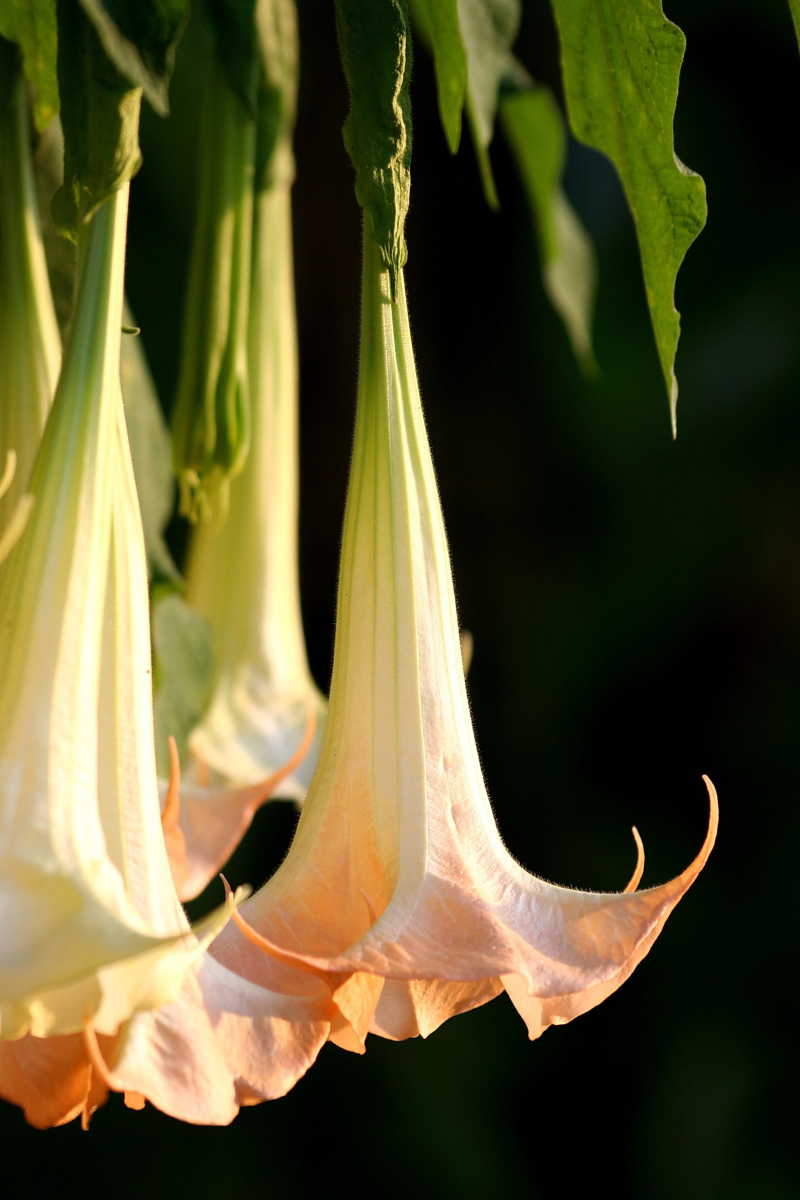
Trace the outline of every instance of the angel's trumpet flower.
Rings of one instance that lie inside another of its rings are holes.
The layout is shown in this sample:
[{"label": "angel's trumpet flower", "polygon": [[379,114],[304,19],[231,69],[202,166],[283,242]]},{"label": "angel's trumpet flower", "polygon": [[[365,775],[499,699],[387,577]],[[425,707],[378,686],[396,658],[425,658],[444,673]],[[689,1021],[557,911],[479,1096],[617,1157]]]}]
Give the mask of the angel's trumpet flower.
[{"label": "angel's trumpet flower", "polygon": [[[74,1034],[89,1024],[109,1036],[135,1011],[166,1002],[179,988],[201,947],[184,916],[173,887],[161,829],[153,740],[146,566],[119,383],[119,353],[127,198],[125,185],[98,212],[83,236],[75,313],[58,388],[30,480],[33,505],[25,530],[0,571],[0,625],[4,633],[5,659],[0,681],[0,918],[4,932],[0,949],[0,1038]],[[13,1092],[0,1062],[0,1095]]]},{"label": "angel's trumpet flower", "polygon": [[281,179],[257,194],[249,320],[248,365],[252,415],[251,448],[242,471],[231,480],[227,510],[194,530],[188,575],[187,601],[210,622],[215,668],[213,692],[207,712],[189,739],[190,756],[180,793],[179,816],[183,843],[171,855],[179,892],[185,900],[197,894],[221,868],[245,832],[259,804],[275,794],[301,800],[316,763],[325,704],[310,675],[304,641],[298,579],[297,516],[298,492],[297,404],[297,358],[293,284],[290,194],[288,181]]},{"label": "angel's trumpet flower", "polygon": [[[696,878],[713,846],[717,816],[713,788],[708,833],[697,858],[675,880],[641,892],[591,893],[552,885],[526,872],[507,852],[496,829],[478,760],[465,687],[448,549],[416,380],[402,277],[394,301],[369,230],[365,232],[361,349],[357,421],[341,559],[335,656],[326,738],[291,850],[277,873],[243,908],[212,949],[217,958],[247,967],[240,938],[249,935],[251,955],[304,964],[340,998],[349,986],[359,997],[350,1026],[356,1045],[371,1019],[373,1030],[395,1038],[428,1033],[449,1016],[481,1004],[505,988],[527,1024],[531,1036],[583,1013],[617,989],[647,952],[673,908]],[[346,1029],[333,1034],[345,1046],[350,1035]]]},{"label": "angel's trumpet flower", "polygon": [[42,244],[30,151],[30,126],[25,85],[17,63],[16,49],[8,45],[0,47],[0,221],[0,397],[0,472],[11,453],[15,467],[0,500],[0,531],[9,523],[25,489],[56,385],[60,363],[60,342]]},{"label": "angel's trumpet flower", "polygon": [[[332,693],[324,746],[291,850],[279,871],[223,930],[175,1001],[129,1021],[112,1065],[111,1086],[140,1094],[175,1116],[194,1121],[229,1121],[237,1106],[280,1095],[311,1065],[325,1039],[358,1051],[370,1030],[396,1039],[430,1032],[447,1018],[489,1000],[505,987],[535,1037],[545,1026],[570,1020],[614,992],[646,953],[670,912],[700,871],[712,847],[716,826],[716,801],[704,846],[692,864],[672,882],[637,894],[641,861],[625,893],[598,894],[555,887],[526,873],[505,850],[495,827],[481,775],[468,710],[447,547],[416,384],[401,278],[394,303],[369,234],[365,240],[363,323],[357,426],[343,542]],[[208,1116],[208,1097],[217,1098],[224,1115]],[[210,1077],[216,1082],[197,1089],[192,1080]]]}]

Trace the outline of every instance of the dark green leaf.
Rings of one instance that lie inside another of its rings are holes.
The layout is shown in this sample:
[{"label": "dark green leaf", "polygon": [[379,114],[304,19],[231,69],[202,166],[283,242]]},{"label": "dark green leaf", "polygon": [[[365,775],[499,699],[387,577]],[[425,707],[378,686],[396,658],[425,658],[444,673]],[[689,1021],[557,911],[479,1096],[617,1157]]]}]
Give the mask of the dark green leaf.
[{"label": "dark green leaf", "polygon": [[793,21],[798,42],[800,43],[800,0],[789,0],[790,13]]},{"label": "dark green leaf", "polygon": [[24,71],[34,90],[34,117],[38,129],[42,130],[58,111],[56,0],[0,0],[0,36],[17,43],[22,50]]},{"label": "dark green leaf", "polygon": [[344,126],[344,141],[356,171],[356,196],[369,219],[384,265],[394,278],[406,259],[404,228],[410,196],[411,121],[409,94],[411,49],[405,0],[335,0],[341,57],[350,92],[351,107]]},{"label": "dark green leaf", "polygon": [[459,143],[462,109],[466,108],[485,194],[489,204],[496,209],[498,202],[488,151],[493,136],[500,86],[512,62],[510,53],[520,22],[520,0],[412,0],[412,12],[419,31],[434,54],[440,115],[451,150],[455,152]]},{"label": "dark green leaf", "polygon": [[451,152],[456,153],[460,141],[462,117],[467,87],[467,61],[459,23],[458,0],[411,0],[411,9],[414,22],[434,57],[439,109],[442,123]]},{"label": "dark green leaf", "polygon": [[588,369],[593,366],[591,343],[591,314],[595,285],[595,261],[589,238],[560,187],[566,151],[566,133],[562,115],[548,88],[529,85],[502,95],[500,105],[500,119],[518,166],[529,200],[538,238],[545,290],[566,327],[577,356]]},{"label": "dark green leaf", "polygon": [[118,69],[132,84],[142,87],[145,96],[156,111],[163,116],[168,113],[168,86],[172,71],[176,46],[184,27],[188,11],[188,0],[80,0],[82,8],[93,24],[108,56]]},{"label": "dark green leaf", "polygon": [[687,250],[707,219],[704,181],[680,162],[673,151],[673,121],[685,41],[682,31],[664,17],[660,0],[553,0],[558,28],[570,122],[577,138],[608,155],[619,172],[637,229],[647,296],[661,365],[668,392],[672,424],[675,431],[677,392],[674,364],[680,324],[674,301],[675,278]]},{"label": "dark green leaf", "polygon": [[509,68],[510,52],[518,30],[520,18],[520,0],[458,0],[461,34],[467,59],[468,79],[466,106],[487,201],[493,207],[499,206],[488,151],[493,134],[500,84]]},{"label": "dark green leaf", "polygon": [[159,587],[154,590],[152,609],[152,627],[155,675],[154,717],[157,759],[161,776],[169,776],[168,737],[175,737],[181,759],[185,758],[188,737],[202,715],[210,699],[213,677],[213,662],[210,627],[205,619],[192,609],[176,590],[168,587]]},{"label": "dark green leaf", "polygon": [[[150,572],[155,577],[178,582],[179,575],[163,537],[163,530],[172,511],[174,492],[171,445],[169,436],[145,357],[141,338],[131,336],[122,338],[120,372],[127,425]],[[127,308],[124,316],[129,328],[139,332]]]},{"label": "dark green leaf", "polygon": [[64,183],[54,199],[54,212],[61,231],[74,237],[80,224],[89,220],[98,207],[116,190],[136,173],[141,163],[138,139],[141,88],[133,87],[106,55],[95,30],[78,5],[68,0],[60,0],[58,65],[62,123],[64,135]]}]

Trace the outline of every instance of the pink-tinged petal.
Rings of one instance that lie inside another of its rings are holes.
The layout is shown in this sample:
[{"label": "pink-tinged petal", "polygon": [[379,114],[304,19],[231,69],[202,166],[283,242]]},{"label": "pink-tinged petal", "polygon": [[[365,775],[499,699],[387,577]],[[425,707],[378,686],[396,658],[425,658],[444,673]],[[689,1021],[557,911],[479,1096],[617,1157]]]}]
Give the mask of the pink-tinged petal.
[{"label": "pink-tinged petal", "polygon": [[285,779],[292,774],[308,753],[315,739],[317,728],[317,713],[310,707],[305,730],[297,747],[280,769],[257,784],[245,786],[233,786],[204,780],[210,773],[195,761],[188,777],[181,782],[177,750],[174,739],[170,738],[171,777],[166,791],[162,816],[162,824],[174,881],[180,900],[187,901],[195,898],[221,870],[247,831],[259,807],[274,796]]},{"label": "pink-tinged petal", "polygon": [[296,991],[276,992],[253,982],[206,955],[196,976],[186,980],[179,998],[160,1009],[140,1014],[129,1021],[113,1066],[110,1084],[120,1090],[137,1093],[166,1113],[193,1124],[228,1125],[240,1107],[283,1096],[312,1065],[330,1033],[331,995],[311,974],[277,963],[272,974],[275,981]]},{"label": "pink-tinged petal", "polygon": [[135,1093],[149,1101],[165,1113],[191,1123],[225,1125],[233,1120],[238,1110],[232,1078],[203,1005],[199,985],[194,976],[186,980],[177,999],[162,1008],[138,1015],[129,1022],[120,1040],[119,1050],[112,1065],[111,1084],[118,1090]]},{"label": "pink-tinged petal", "polygon": [[304,990],[294,993],[271,991],[233,973],[209,955],[204,964],[200,976],[204,1002],[218,1041],[235,1082],[237,1103],[242,1104],[278,1098],[288,1092],[314,1062],[329,1035],[331,1006],[325,990],[317,986],[308,986],[305,978],[299,982]]},{"label": "pink-tinged petal", "polygon": [[461,860],[443,877],[429,873],[410,898],[396,896],[369,932],[339,959],[311,960],[325,971],[365,970],[393,978],[472,979],[519,974],[539,998],[569,995],[628,976],[660,932],[671,911],[698,876],[714,845],[718,822],[718,803],[713,785],[707,780],[710,805],[708,831],[697,857],[678,877],[663,885],[639,892],[593,893],[555,886],[527,873],[497,844],[492,862],[486,848],[461,845]]},{"label": "pink-tinged petal", "polygon": [[[459,866],[447,879],[428,874],[409,900],[396,895],[376,922],[360,940],[338,957],[311,956],[277,947],[264,937],[259,938],[264,954],[284,954],[288,960],[306,964],[334,987],[336,981],[371,974],[391,981],[379,996],[373,1019],[374,1031],[396,1038],[429,1033],[449,1017],[485,1002],[505,988],[535,1038],[550,1024],[563,1024],[601,1002],[621,985],[650,949],[672,910],[696,879],[714,846],[718,822],[718,805],[714,786],[706,778],[710,807],[708,830],[700,851],[684,872],[666,884],[640,892],[592,893],[557,887],[528,874],[496,843],[497,862],[491,864],[482,852],[473,862],[471,878],[464,869],[470,856],[464,846]],[[448,989],[447,980],[464,985]],[[424,980],[434,985],[427,993]]]}]

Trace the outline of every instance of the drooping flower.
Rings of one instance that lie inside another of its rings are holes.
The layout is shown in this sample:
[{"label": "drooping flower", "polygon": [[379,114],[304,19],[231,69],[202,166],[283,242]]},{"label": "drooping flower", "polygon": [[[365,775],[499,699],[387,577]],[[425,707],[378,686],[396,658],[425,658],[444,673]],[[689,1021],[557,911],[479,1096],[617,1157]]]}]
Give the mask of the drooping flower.
[{"label": "drooping flower", "polygon": [[55,389],[60,365],[61,349],[41,236],[31,160],[26,92],[15,49],[8,46],[0,54],[0,107],[0,229],[0,361],[0,471],[11,453],[15,467],[0,500],[0,531],[7,526],[24,492]]},{"label": "drooping flower", "polygon": [[213,957],[257,974],[255,955],[306,965],[337,997],[349,986],[358,992],[361,1007],[350,1027],[357,1045],[370,1022],[374,1031],[396,1038],[428,1033],[450,1016],[483,1003],[505,988],[535,1037],[549,1025],[563,1023],[594,1006],[616,989],[646,954],[675,905],[697,877],[714,843],[717,813],[713,787],[708,834],[695,860],[671,882],[641,892],[595,893],[554,886],[526,872],[502,845],[488,800],[474,740],[463,673],[448,549],[417,387],[402,277],[394,301],[374,243],[366,229],[358,410],[341,560],[335,658],[326,738],[290,852],[278,872],[243,908],[212,948]]},{"label": "drooping flower", "polygon": [[181,898],[195,897],[223,865],[247,829],[259,805],[275,794],[301,800],[310,781],[319,748],[326,704],[311,678],[306,655],[299,593],[297,531],[298,478],[297,413],[297,357],[292,268],[292,239],[289,183],[281,179],[257,194],[249,316],[248,375],[252,414],[251,449],[241,472],[230,481],[227,511],[195,527],[187,579],[187,600],[211,626],[215,676],[210,706],[189,739],[190,756],[180,790],[180,808],[167,818],[171,832],[180,821],[180,838],[170,854]]},{"label": "drooping flower", "polygon": [[[153,741],[146,569],[142,536],[119,385],[119,350],[128,186],[123,186],[96,214],[83,238],[78,295],[64,366],[29,484],[35,502],[23,534],[0,571],[0,622],[7,652],[0,684],[0,915],[4,930],[0,954],[0,1039],[74,1034],[90,1023],[99,1033],[111,1036],[134,1011],[163,1003],[176,993],[203,945],[190,929],[173,888],[161,830]],[[0,1094],[9,1095],[11,1089],[0,1061]],[[206,940],[223,919],[215,916],[202,934]]]},{"label": "drooping flower", "polygon": [[108,1084],[133,1092],[183,1120],[224,1123],[243,1105],[282,1095],[310,1065],[326,1040],[360,1051],[369,1030],[396,1039],[430,1032],[445,1019],[487,1001],[506,988],[533,1036],[592,1007],[619,986],[650,947],[672,908],[697,876],[712,846],[716,821],[714,796],[708,837],[695,861],[669,884],[636,894],[642,862],[624,893],[598,894],[555,887],[526,873],[507,853],[495,828],[479,769],[467,706],[446,544],[413,371],[402,284],[393,304],[373,247],[367,239],[358,422],[343,546],[332,701],[325,744],[290,853],[276,876],[245,907],[245,918],[223,930],[173,1001],[132,1018],[108,1053]]}]

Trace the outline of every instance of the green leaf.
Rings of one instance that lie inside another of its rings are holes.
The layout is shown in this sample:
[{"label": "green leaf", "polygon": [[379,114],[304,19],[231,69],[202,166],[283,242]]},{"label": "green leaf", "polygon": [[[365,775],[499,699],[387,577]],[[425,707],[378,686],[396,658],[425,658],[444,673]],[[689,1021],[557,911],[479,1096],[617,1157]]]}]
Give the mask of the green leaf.
[{"label": "green leaf", "polygon": [[[178,583],[180,577],[163,537],[163,531],[172,511],[174,495],[171,442],[142,346],[142,339],[134,335],[122,338],[120,373],[126,420],[151,576]],[[135,322],[126,306],[124,318],[129,327],[135,328]]]},{"label": "green leaf", "polygon": [[462,115],[467,89],[467,59],[462,39],[458,13],[458,0],[411,0],[411,10],[415,25],[433,54],[440,116],[450,150],[455,153],[460,143]]},{"label": "green leaf", "polygon": [[789,5],[790,11],[794,25],[798,43],[800,43],[800,0],[789,0]]},{"label": "green leaf", "polygon": [[58,111],[57,42],[56,0],[0,0],[0,36],[17,43],[22,51],[24,72],[34,90],[34,117],[37,128],[42,131]]},{"label": "green leaf", "polygon": [[538,239],[545,291],[565,325],[577,357],[588,371],[594,367],[591,345],[591,317],[596,275],[594,255],[589,237],[560,187],[566,152],[566,133],[562,115],[549,89],[529,84],[516,91],[503,94],[500,103],[500,120],[518,166],[529,201]]},{"label": "green leaf", "polygon": [[138,139],[141,88],[133,87],[106,55],[95,30],[78,5],[66,1],[59,6],[59,37],[58,66],[64,146],[64,182],[54,199],[54,212],[61,231],[74,238],[81,223],[87,222],[108,197],[135,174],[141,163]]},{"label": "green leaf", "polygon": [[677,382],[673,368],[681,323],[674,302],[675,278],[688,248],[704,226],[707,214],[704,181],[676,158],[673,142],[673,121],[685,39],[680,29],[664,18],[660,0],[552,0],[559,32],[567,103],[571,126],[578,139],[608,155],[619,173],[636,226],[642,260],[646,292],[661,365],[668,392],[673,433],[676,427]]},{"label": "green leaf", "polygon": [[440,116],[451,151],[455,152],[459,145],[462,110],[466,109],[487,202],[495,209],[499,206],[488,150],[493,136],[500,88],[512,62],[510,51],[518,31],[521,13],[520,0],[412,0],[412,11],[417,28],[434,55]]},{"label": "green leaf", "polygon": [[341,58],[350,93],[351,107],[343,129],[345,144],[356,171],[356,197],[370,220],[383,263],[394,279],[406,260],[404,229],[410,195],[411,119],[409,84],[411,68],[411,45],[405,0],[335,0]]},{"label": "green leaf", "polygon": [[105,0],[80,0],[82,8],[93,24],[107,55],[117,68],[132,84],[142,87],[145,96],[159,115],[168,115],[168,91],[177,43],[183,31],[188,13],[188,0]]},{"label": "green leaf", "polygon": [[500,84],[509,68],[511,48],[516,37],[520,20],[520,0],[458,0],[459,21],[468,67],[468,81],[466,108],[487,201],[494,208],[499,206],[488,150],[493,136]]},{"label": "green leaf", "polygon": [[181,761],[185,758],[189,735],[202,716],[210,700],[213,678],[213,657],[211,647],[211,631],[208,622],[191,608],[177,591],[169,587],[158,587],[153,591],[152,624],[155,676],[154,717],[157,760],[161,777],[169,776],[168,737],[175,737]]}]

